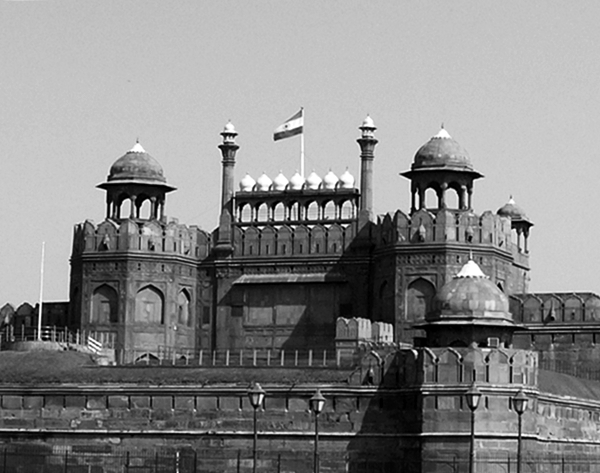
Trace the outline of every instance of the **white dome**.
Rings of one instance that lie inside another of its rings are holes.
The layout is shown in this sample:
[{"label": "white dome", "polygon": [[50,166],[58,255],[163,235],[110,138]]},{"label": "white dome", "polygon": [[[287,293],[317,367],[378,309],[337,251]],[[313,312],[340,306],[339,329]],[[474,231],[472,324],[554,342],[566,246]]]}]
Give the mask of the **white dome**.
[{"label": "white dome", "polygon": [[264,173],[258,178],[257,183],[257,190],[260,191],[269,191],[272,184],[272,180]]},{"label": "white dome", "polygon": [[234,125],[233,125],[230,120],[225,126],[223,130],[223,133],[236,133]]},{"label": "white dome", "polygon": [[340,176],[339,180],[340,184],[340,187],[344,189],[354,189],[355,179],[349,172],[347,168],[344,173]]},{"label": "white dome", "polygon": [[290,181],[290,189],[295,190],[302,190],[305,180],[297,171],[291,178]]},{"label": "white dome", "polygon": [[307,185],[309,189],[313,190],[317,190],[322,182],[322,179],[317,175],[315,171],[312,171],[311,173],[306,180]]},{"label": "white dome", "polygon": [[367,116],[362,123],[362,127],[367,128],[375,128],[374,122],[370,116],[368,114]]},{"label": "white dome", "polygon": [[139,142],[140,141],[136,141],[135,145],[133,147],[129,152],[138,153],[145,153],[145,151],[144,149]]},{"label": "white dome", "polygon": [[253,189],[256,183],[256,181],[247,173],[242,179],[239,184],[241,192],[251,192]]},{"label": "white dome", "polygon": [[338,178],[330,169],[329,172],[324,176],[323,180],[324,188],[327,189],[335,189],[339,179]]},{"label": "white dome", "polygon": [[273,190],[280,191],[284,191],[289,183],[288,179],[284,176],[282,172],[280,170],[280,172],[274,180],[273,183]]}]

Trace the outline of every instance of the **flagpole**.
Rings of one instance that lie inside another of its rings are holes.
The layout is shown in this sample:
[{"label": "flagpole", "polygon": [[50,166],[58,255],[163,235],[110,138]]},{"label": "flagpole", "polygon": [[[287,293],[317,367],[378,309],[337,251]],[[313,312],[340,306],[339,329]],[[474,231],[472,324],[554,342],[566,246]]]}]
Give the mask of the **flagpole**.
[{"label": "flagpole", "polygon": [[40,291],[38,311],[37,332],[37,337],[38,341],[42,340],[41,334],[42,324],[42,316],[43,294],[44,267],[45,247],[45,242],[42,242],[41,262],[40,275]]},{"label": "flagpole", "polygon": [[304,147],[304,110],[305,109],[301,108],[302,112],[302,120],[303,125],[300,142],[301,146],[300,157],[301,161],[300,166],[300,173],[303,179],[305,177],[304,160],[305,162]]}]

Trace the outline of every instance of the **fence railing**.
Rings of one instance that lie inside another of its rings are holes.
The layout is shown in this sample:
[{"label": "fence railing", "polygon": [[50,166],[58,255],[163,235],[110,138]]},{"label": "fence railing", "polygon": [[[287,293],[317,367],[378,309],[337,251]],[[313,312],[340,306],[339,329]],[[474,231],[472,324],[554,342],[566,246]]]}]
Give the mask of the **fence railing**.
[{"label": "fence railing", "polygon": [[129,364],[146,365],[218,367],[291,367],[334,368],[353,364],[352,360],[348,360],[347,352],[340,350],[301,350],[265,349],[215,350],[197,350],[177,347],[159,346],[155,349],[117,350],[117,363],[123,365]]},{"label": "fence railing", "polygon": [[[248,450],[195,450],[189,447],[178,450],[160,451],[145,450],[137,451],[112,451],[108,446],[98,445],[46,446],[21,444],[0,448],[0,473],[34,472],[39,473],[116,473],[180,473],[225,472],[248,473],[254,470],[253,454]],[[446,458],[419,459],[419,455],[400,458],[389,452],[353,451],[349,452],[343,450],[338,452],[326,451],[318,456],[319,471],[323,473],[336,473],[340,472],[357,473],[468,473],[469,461],[465,456]],[[600,473],[600,458],[531,456],[526,455],[521,462],[521,473]],[[313,473],[313,451],[281,451],[260,449],[257,453],[256,471],[260,473]],[[474,461],[474,473],[515,473],[518,465],[513,454],[503,458],[479,458]]]},{"label": "fence railing", "polygon": [[584,379],[600,381],[600,367],[584,365],[580,362],[576,362],[568,360],[558,360],[544,357],[544,353],[540,351],[539,364],[539,368],[546,370],[569,375]]}]

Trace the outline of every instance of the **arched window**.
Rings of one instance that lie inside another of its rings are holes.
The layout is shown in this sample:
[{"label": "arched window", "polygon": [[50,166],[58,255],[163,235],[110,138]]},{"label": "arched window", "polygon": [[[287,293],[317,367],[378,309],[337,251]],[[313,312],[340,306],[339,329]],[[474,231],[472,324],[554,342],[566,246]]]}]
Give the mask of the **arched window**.
[{"label": "arched window", "polygon": [[269,220],[269,209],[268,204],[264,203],[259,205],[256,215],[256,220],[259,222],[265,222]]},{"label": "arched window", "polygon": [[424,204],[424,208],[429,209],[437,209],[439,203],[437,194],[435,189],[431,188],[426,189],[425,194]]},{"label": "arched window", "polygon": [[280,202],[280,203],[276,204],[274,208],[273,209],[273,220],[280,222],[285,220],[286,218],[285,206],[284,204]]},{"label": "arched window", "polygon": [[135,304],[135,321],[143,323],[164,324],[163,295],[159,290],[152,286],[146,286],[137,293]]},{"label": "arched window", "polygon": [[319,206],[316,202],[312,202],[308,205],[306,213],[306,219],[309,220],[318,220],[319,218]]},{"label": "arched window", "polygon": [[328,220],[335,220],[337,217],[336,204],[332,201],[328,201],[325,205],[323,212],[323,219]]},{"label": "arched window", "polygon": [[93,291],[92,300],[91,322],[101,324],[114,323],[118,323],[118,296],[116,291],[111,287],[107,285],[102,285]]},{"label": "arched window", "polygon": [[239,219],[240,221],[245,223],[253,221],[252,220],[252,208],[250,204],[246,204],[241,207],[241,208],[239,212]]},{"label": "arched window", "polygon": [[353,202],[349,200],[347,200],[342,204],[340,212],[340,218],[343,219],[351,219],[355,217],[355,211]]},{"label": "arched window", "polygon": [[433,299],[435,294],[435,287],[428,281],[422,278],[420,278],[410,283],[407,289],[406,300],[406,310],[405,317],[407,321],[414,322],[418,322],[424,320],[426,314],[431,311]]},{"label": "arched window", "polygon": [[178,317],[178,324],[187,326],[191,326],[192,319],[190,311],[190,303],[191,299],[187,290],[184,289],[179,292],[178,297],[177,305]]}]

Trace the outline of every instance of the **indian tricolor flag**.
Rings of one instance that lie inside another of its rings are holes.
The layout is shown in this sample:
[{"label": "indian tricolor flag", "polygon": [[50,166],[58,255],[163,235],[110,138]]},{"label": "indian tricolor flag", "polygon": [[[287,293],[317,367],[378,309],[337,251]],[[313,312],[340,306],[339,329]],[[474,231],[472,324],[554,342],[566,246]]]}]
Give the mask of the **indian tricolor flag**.
[{"label": "indian tricolor flag", "polygon": [[284,123],[275,129],[274,134],[274,141],[277,141],[283,139],[303,133],[303,108],[301,108],[296,114],[291,117]]}]

